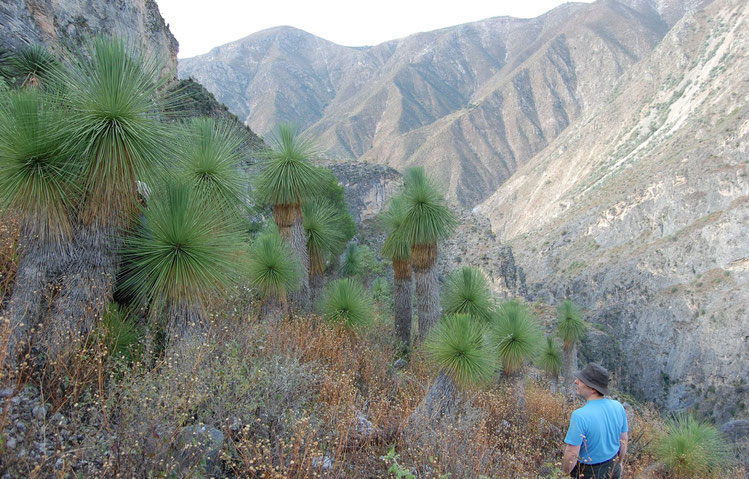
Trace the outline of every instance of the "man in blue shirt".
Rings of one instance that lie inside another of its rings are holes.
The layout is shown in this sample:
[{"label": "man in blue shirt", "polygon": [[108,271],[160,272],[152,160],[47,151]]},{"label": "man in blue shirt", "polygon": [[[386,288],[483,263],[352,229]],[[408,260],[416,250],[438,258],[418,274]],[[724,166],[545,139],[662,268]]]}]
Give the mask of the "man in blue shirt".
[{"label": "man in blue shirt", "polygon": [[586,404],[572,413],[569,427],[565,440],[566,445],[562,466],[564,473],[580,479],[619,479],[628,441],[628,423],[626,413],[620,402],[603,397],[608,393],[609,374],[606,369],[596,364],[591,363],[577,373],[575,383],[578,394],[586,400]]}]

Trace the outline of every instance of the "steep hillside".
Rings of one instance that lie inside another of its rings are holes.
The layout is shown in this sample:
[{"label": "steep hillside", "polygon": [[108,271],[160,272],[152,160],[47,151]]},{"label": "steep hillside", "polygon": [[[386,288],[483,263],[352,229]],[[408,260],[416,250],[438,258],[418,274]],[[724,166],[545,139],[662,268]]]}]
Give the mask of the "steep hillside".
[{"label": "steep hillside", "polygon": [[268,132],[278,121],[293,121],[312,131],[330,157],[341,159],[362,158],[402,170],[409,165],[424,165],[433,170],[448,187],[449,197],[471,207],[488,196],[517,169],[558,135],[585,110],[596,105],[615,86],[620,75],[654,47],[683,12],[705,1],[666,0],[601,0],[593,4],[565,4],[536,19],[500,17],[411,36],[370,47],[344,47],[287,26],[267,30],[212,50],[208,54],[180,61],[180,77],[196,77],[247,124],[260,133]]},{"label": "steep hillside", "polygon": [[[555,302],[569,296],[593,311],[590,320],[616,335],[624,361],[608,365],[622,372],[625,382],[647,399],[661,401],[672,410],[694,407],[721,420],[734,416],[746,417],[746,389],[749,355],[749,238],[745,229],[749,221],[749,57],[749,3],[737,0],[719,0],[698,14],[686,15],[650,56],[630,71],[604,105],[580,119],[532,161],[522,168],[478,209],[490,217],[495,232],[513,245],[519,264],[524,268],[531,297]],[[601,356],[610,362],[616,350]]]},{"label": "steep hillside", "polygon": [[142,45],[152,54],[163,60],[165,74],[175,75],[177,65],[176,56],[179,45],[165,23],[154,0],[140,0],[109,2],[62,0],[4,0],[0,6],[0,47],[7,49],[14,50],[27,43],[41,43],[52,46],[68,45],[77,46],[92,35],[105,33],[112,35],[117,35]]}]

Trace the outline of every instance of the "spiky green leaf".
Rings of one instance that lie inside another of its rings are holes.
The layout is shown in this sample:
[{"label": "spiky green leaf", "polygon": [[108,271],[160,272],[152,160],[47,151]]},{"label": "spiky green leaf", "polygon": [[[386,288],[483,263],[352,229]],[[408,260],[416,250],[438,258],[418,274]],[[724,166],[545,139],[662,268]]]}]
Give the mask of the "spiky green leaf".
[{"label": "spiky green leaf", "polygon": [[504,372],[508,375],[516,374],[524,369],[527,362],[534,360],[543,339],[543,332],[535,319],[525,306],[516,301],[510,301],[501,305],[496,315],[491,332],[492,342],[495,346],[498,357],[502,364]]},{"label": "spiky green leaf", "polygon": [[248,275],[250,282],[262,292],[263,296],[271,296],[277,298],[283,298],[288,293],[297,289],[300,285],[301,272],[299,264],[287,243],[283,241],[277,229],[272,225],[257,237],[250,249],[250,256],[248,262]]},{"label": "spiky green leaf", "polygon": [[552,336],[547,336],[545,345],[539,354],[537,362],[539,367],[544,370],[547,375],[553,377],[558,377],[561,371],[562,363],[562,353],[560,348],[554,340]]},{"label": "spiky green leaf", "polygon": [[321,264],[330,252],[341,250],[345,241],[344,234],[339,225],[340,216],[333,206],[326,200],[321,200],[310,201],[303,203],[303,224],[307,239],[307,245],[311,263],[317,261]]},{"label": "spiky green leaf", "polygon": [[407,171],[405,181],[405,189],[403,196],[406,212],[401,226],[405,235],[412,244],[431,244],[447,237],[454,231],[457,224],[457,220],[446,204],[443,196],[433,180],[424,173],[423,168],[412,168]]},{"label": "spiky green leaf", "polygon": [[406,232],[402,226],[407,213],[405,201],[403,197],[399,195],[392,198],[388,207],[382,217],[388,234],[385,240],[382,250],[382,254],[387,258],[399,260],[407,259],[410,257],[412,244]]},{"label": "spiky green leaf", "polygon": [[568,299],[561,303],[557,309],[558,326],[557,331],[563,342],[565,349],[569,349],[586,334],[587,328],[582,318],[582,315],[579,309],[572,301]]},{"label": "spiky green leaf", "polygon": [[444,314],[466,313],[473,319],[486,322],[490,321],[494,308],[493,300],[486,277],[482,271],[477,268],[467,266],[459,269],[450,274],[442,291],[442,306]]},{"label": "spiky green leaf", "polygon": [[658,459],[666,465],[671,477],[688,478],[700,478],[713,477],[724,469],[730,461],[729,449],[726,439],[720,435],[716,428],[709,424],[697,421],[692,415],[677,415],[667,423],[665,432],[656,439],[654,450]]},{"label": "spiky green leaf", "polygon": [[425,348],[431,359],[456,383],[463,386],[485,382],[491,379],[496,370],[496,362],[490,346],[486,339],[482,325],[474,321],[467,314],[456,314],[446,316],[431,330],[425,341]]},{"label": "spiky green leaf", "polygon": [[342,324],[349,328],[355,327],[371,322],[374,317],[374,307],[372,299],[360,282],[349,278],[334,281],[327,285],[324,291],[321,307],[323,317],[329,322]]},{"label": "spiky green leaf", "polygon": [[122,286],[124,291],[150,301],[157,299],[183,305],[203,305],[210,297],[224,293],[238,281],[243,255],[242,237],[231,222],[204,201],[192,186],[176,180],[168,180],[165,184],[156,188],[134,234],[126,238],[123,253],[125,268]]}]

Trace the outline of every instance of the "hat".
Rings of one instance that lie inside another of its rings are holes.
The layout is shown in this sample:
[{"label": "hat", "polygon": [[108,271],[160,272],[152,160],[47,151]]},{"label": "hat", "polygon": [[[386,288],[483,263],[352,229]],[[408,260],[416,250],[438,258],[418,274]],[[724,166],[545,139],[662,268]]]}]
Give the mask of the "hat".
[{"label": "hat", "polygon": [[580,379],[584,384],[598,391],[603,395],[607,395],[609,393],[608,389],[609,373],[606,369],[599,365],[594,363],[590,363],[581,370],[576,373],[576,377]]}]

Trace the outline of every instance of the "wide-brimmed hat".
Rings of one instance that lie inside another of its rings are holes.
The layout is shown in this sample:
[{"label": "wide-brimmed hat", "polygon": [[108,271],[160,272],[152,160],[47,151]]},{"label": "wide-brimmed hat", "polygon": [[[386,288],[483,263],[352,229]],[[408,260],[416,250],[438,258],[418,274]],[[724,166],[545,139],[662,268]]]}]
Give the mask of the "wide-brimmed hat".
[{"label": "wide-brimmed hat", "polygon": [[610,373],[603,367],[594,363],[590,363],[581,370],[576,373],[576,377],[580,379],[583,383],[604,395],[609,394],[608,385]]}]

